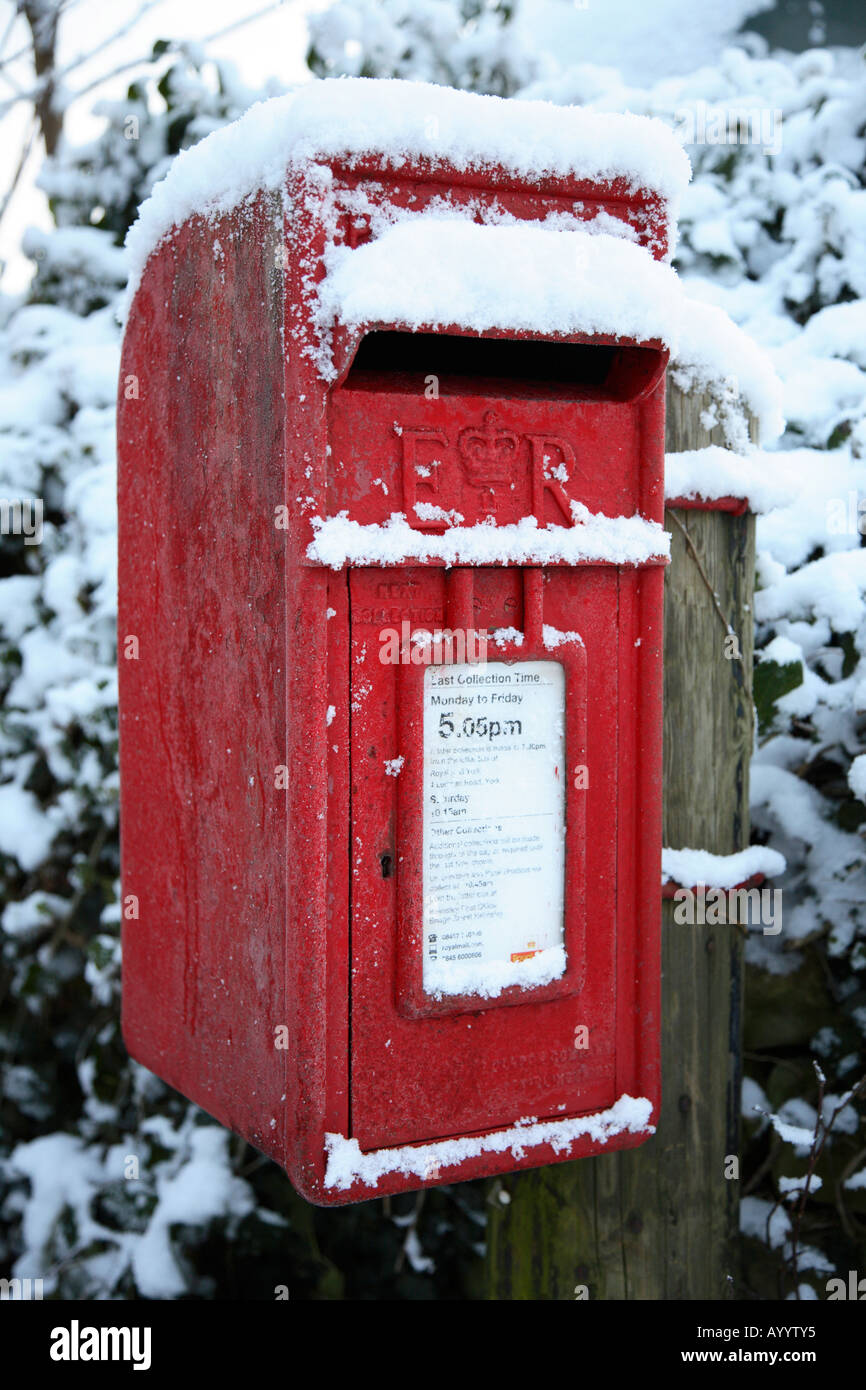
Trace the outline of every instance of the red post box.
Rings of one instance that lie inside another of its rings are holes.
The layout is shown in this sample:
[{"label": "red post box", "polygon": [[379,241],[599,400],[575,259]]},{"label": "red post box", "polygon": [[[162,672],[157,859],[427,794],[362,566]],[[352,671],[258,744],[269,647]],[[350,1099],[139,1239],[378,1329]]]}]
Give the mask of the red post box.
[{"label": "red post box", "polygon": [[[132,1055],[282,1165],[310,1201],[331,1204],[568,1159],[643,1142],[658,1112],[664,401],[669,200],[684,171],[657,124],[399,84],[330,82],[261,109],[182,158],[142,220],[141,269],[123,345],[119,425],[121,750],[124,1031]],[[244,182],[232,160],[255,162]]]}]

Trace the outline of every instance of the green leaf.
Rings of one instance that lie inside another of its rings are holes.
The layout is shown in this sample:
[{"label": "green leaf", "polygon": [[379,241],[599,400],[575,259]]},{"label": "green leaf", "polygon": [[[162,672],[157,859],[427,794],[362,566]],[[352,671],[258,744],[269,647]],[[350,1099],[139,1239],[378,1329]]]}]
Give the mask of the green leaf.
[{"label": "green leaf", "polygon": [[771,728],[775,717],[775,705],[780,698],[801,685],[804,679],[803,662],[794,662],[781,664],[771,660],[758,660],[755,664],[753,683],[754,698],[761,730],[765,732]]}]

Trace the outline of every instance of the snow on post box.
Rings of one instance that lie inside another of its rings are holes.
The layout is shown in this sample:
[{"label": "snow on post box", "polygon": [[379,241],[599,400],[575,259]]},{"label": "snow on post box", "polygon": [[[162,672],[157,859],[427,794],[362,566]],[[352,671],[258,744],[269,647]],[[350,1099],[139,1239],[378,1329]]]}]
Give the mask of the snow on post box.
[{"label": "snow on post box", "polygon": [[407,82],[324,81],[262,106],[181,156],[145,206],[129,241],[134,270],[121,373],[119,437],[122,856],[124,1033],[131,1055],[284,1166],[305,1197],[325,1205],[569,1159],[642,1142],[652,1132],[659,1101],[659,981],[664,367],[676,330],[677,282],[669,264],[675,201],[689,171],[679,145],[659,122],[476,96]]}]

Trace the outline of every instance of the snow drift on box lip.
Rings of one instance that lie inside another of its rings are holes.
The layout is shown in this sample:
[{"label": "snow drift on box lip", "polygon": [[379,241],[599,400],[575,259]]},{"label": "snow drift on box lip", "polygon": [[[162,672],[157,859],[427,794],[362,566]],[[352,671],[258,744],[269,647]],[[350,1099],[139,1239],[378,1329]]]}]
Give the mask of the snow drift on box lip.
[{"label": "snow drift on box lip", "polygon": [[549,338],[576,333],[641,341],[659,341],[671,349],[677,345],[682,296],[681,285],[673,269],[630,241],[604,233],[553,229],[532,221],[497,226],[479,225],[465,218],[433,216],[426,213],[402,220],[359,248],[333,247],[327,279],[318,287],[323,324],[338,322],[357,328],[370,323],[397,323],[410,329],[443,329],[453,325],[479,333],[495,330],[542,334]]}]

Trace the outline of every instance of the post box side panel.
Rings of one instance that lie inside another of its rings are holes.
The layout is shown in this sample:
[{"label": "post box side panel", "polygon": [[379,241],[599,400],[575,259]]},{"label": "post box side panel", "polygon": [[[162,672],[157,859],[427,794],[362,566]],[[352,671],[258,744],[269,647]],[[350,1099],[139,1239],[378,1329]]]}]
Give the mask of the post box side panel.
[{"label": "post box side panel", "polygon": [[349,1006],[349,745],[350,705],[348,587],[347,574],[290,565],[287,570],[288,636],[288,753],[289,787],[286,799],[288,904],[285,961],[286,977],[285,1012],[290,1044],[285,1090],[286,1167],[298,1191],[314,1200],[322,1180],[325,1159],[324,1134],[348,1132]]},{"label": "post box side panel", "polygon": [[[621,820],[618,853],[618,1022],[617,1045],[618,1089],[652,1100],[654,1121],[660,1104],[661,914],[660,900],[663,785],[663,567],[643,569],[621,569],[619,577],[619,738]],[[665,384],[662,380],[641,404],[639,422],[641,460],[640,497],[641,513],[659,521],[663,518],[663,468],[665,425]]]},{"label": "post box side panel", "polygon": [[664,570],[660,568],[635,571],[621,570],[619,584],[620,623],[619,748],[622,821],[618,852],[619,903],[618,922],[618,1021],[617,1048],[618,1088],[651,1099],[655,1118],[660,1102],[661,970],[661,869],[662,813],[663,596]]},{"label": "post box side panel", "polygon": [[[399,667],[379,661],[382,630],[406,620],[414,626],[437,625],[445,611],[444,570],[411,566],[399,571],[358,570],[351,575],[353,676],[352,723],[353,842],[352,847],[352,1132],[363,1149],[423,1141],[511,1124],[522,1115],[558,1116],[607,1107],[615,1101],[615,1052],[618,650],[617,639],[617,572],[614,568],[551,569],[544,589],[544,621],[561,631],[579,630],[586,648],[586,739],[589,787],[567,789],[566,818],[576,796],[585,797],[585,965],[582,988],[563,997],[437,1017],[407,1018],[397,1008],[398,890],[404,850],[397,838],[397,779],[389,770],[401,756],[399,795],[422,795],[418,757],[406,757],[405,732],[397,719]],[[520,594],[511,581],[520,570],[478,571],[476,621],[490,630],[520,623]],[[589,1047],[577,1048],[578,1028],[588,1028]],[[395,873],[383,876],[383,856],[390,856]]]},{"label": "post box side panel", "polygon": [[[285,792],[275,787],[275,767],[286,762],[286,669],[283,580],[284,533],[274,527],[274,508],[283,496],[284,412],[280,340],[281,293],[268,302],[281,226],[264,197],[253,209],[213,223],[188,222],[152,257],[133,305],[124,347],[119,412],[120,740],[123,893],[137,899],[137,916],[123,925],[123,1033],[133,1056],[266,1152],[281,1154],[285,1051],[275,1047],[275,1027],[284,1022]],[[123,659],[130,635],[138,640],[138,659]],[[138,398],[126,399],[123,382],[138,381]]]},{"label": "post box side panel", "polygon": [[285,953],[285,1014],[290,1040],[284,1093],[285,1165],[295,1187],[310,1200],[320,1200],[325,1167],[325,1133],[348,1133],[349,1010],[349,733],[350,709],[348,576],[345,570],[323,570],[310,564],[305,554],[310,538],[309,517],[326,514],[325,483],[328,461],[325,384],[321,378],[318,331],[310,316],[311,290],[327,244],[320,206],[325,193],[319,182],[296,173],[289,176],[283,234],[285,328],[282,373],[286,419],[284,500],[286,505],[285,560],[287,669],[287,748],[290,784],[285,799],[287,838],[286,872],[288,887]]}]

